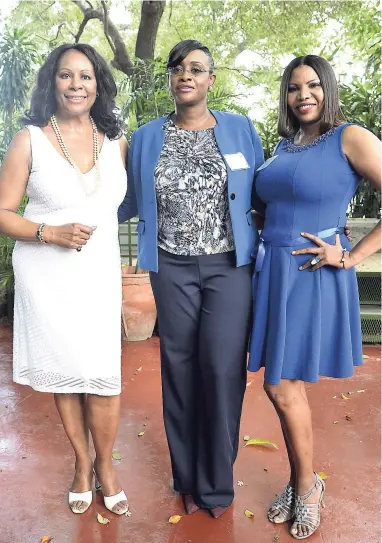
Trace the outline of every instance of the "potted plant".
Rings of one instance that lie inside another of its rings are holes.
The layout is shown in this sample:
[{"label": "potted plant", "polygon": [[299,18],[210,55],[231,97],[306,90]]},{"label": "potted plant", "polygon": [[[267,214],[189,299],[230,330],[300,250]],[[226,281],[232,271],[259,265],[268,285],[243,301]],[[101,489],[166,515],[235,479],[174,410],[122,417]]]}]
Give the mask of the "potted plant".
[{"label": "potted plant", "polygon": [[147,339],[152,336],[156,320],[156,308],[150,282],[149,273],[135,266],[122,264],[122,309],[123,339],[129,341],[139,341]]}]

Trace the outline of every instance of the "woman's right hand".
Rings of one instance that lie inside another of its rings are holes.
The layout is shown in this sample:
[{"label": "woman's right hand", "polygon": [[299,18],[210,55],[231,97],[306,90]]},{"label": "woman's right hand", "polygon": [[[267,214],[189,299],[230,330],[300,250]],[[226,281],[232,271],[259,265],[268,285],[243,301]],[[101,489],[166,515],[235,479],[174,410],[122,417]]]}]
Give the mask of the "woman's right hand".
[{"label": "woman's right hand", "polygon": [[44,240],[48,243],[52,243],[65,248],[79,250],[85,245],[96,228],[96,226],[93,227],[84,225],[77,223],[72,224],[67,224],[60,226],[53,226],[47,225],[44,227],[43,236]]}]

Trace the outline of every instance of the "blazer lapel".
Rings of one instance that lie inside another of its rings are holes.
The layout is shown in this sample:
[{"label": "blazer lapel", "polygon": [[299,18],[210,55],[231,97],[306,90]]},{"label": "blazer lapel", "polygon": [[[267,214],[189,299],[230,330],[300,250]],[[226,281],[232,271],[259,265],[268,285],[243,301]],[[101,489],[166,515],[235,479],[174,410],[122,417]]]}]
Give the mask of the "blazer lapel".
[{"label": "blazer lapel", "polygon": [[156,202],[154,172],[160,156],[163,147],[165,136],[165,132],[163,129],[163,125],[166,119],[167,118],[163,118],[163,123],[154,125],[150,131],[143,140],[141,158],[142,197],[143,203],[144,205]]}]

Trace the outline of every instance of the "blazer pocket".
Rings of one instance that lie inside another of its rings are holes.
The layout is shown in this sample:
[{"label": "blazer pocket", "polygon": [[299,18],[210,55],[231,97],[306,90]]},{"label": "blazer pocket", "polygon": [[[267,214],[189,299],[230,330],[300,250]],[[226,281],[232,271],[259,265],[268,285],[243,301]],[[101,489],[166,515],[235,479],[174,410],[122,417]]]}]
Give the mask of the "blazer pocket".
[{"label": "blazer pocket", "polygon": [[250,226],[252,226],[254,224],[252,212],[251,211],[253,210],[249,209],[246,213],[247,224]]},{"label": "blazer pocket", "polygon": [[141,220],[139,220],[139,221],[136,228],[136,232],[139,234],[143,234],[145,230],[145,221]]}]

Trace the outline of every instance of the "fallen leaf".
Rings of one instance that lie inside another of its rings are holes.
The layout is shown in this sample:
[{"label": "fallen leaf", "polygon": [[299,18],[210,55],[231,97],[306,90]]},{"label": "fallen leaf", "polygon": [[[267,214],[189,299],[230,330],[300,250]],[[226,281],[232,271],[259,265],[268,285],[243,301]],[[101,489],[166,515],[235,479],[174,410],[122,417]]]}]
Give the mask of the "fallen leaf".
[{"label": "fallen leaf", "polygon": [[341,395],[342,399],[346,400],[350,400],[350,398],[349,398],[344,394],[342,393]]},{"label": "fallen leaf", "polygon": [[363,389],[359,389],[361,390],[357,390],[357,393],[363,393],[366,391]]},{"label": "fallen leaf", "polygon": [[338,421],[334,421],[333,424],[338,424]]},{"label": "fallen leaf", "polygon": [[252,519],[254,517],[254,513],[251,511],[247,509],[246,509],[244,513],[247,518]]},{"label": "fallen leaf", "polygon": [[333,395],[333,399],[337,398],[336,394],[334,397]]},{"label": "fallen leaf", "polygon": [[263,471],[268,472],[268,469],[266,468],[263,469],[265,470]]},{"label": "fallen leaf", "polygon": [[112,455],[113,459],[117,460],[121,460],[121,455],[117,452],[113,452]]},{"label": "fallen leaf", "polygon": [[237,482],[237,486],[241,487],[244,486],[244,482],[240,480]]},{"label": "fallen leaf", "polygon": [[277,536],[276,534],[273,538],[274,543],[275,542],[279,541],[280,537],[281,536],[277,534]]},{"label": "fallen leaf", "polygon": [[174,516],[170,516],[170,519],[169,517],[168,522],[172,524],[176,524],[181,520],[182,516],[178,515],[172,515]]},{"label": "fallen leaf", "polygon": [[142,437],[145,433],[143,430],[142,432],[138,433],[138,437]]},{"label": "fallen leaf", "polygon": [[140,367],[135,370],[138,372],[140,372],[142,369],[142,367]]},{"label": "fallen leaf", "polygon": [[252,383],[254,381],[249,381],[251,382],[247,382],[246,387],[249,387]]},{"label": "fallen leaf", "polygon": [[362,356],[363,359],[369,359],[369,356],[364,354]]},{"label": "fallen leaf", "polygon": [[327,479],[327,475],[323,472],[318,472],[317,475],[318,473],[318,477],[319,475],[322,480],[323,480]]},{"label": "fallen leaf", "polygon": [[98,512],[96,516],[98,523],[105,525],[107,525],[111,522],[108,518],[104,517],[99,513]]},{"label": "fallen leaf", "polygon": [[352,392],[347,392],[348,395],[352,395],[354,393]]},{"label": "fallen leaf", "polygon": [[249,435],[245,435],[243,438],[244,441],[249,441],[250,440],[250,436]]},{"label": "fallen leaf", "polygon": [[262,446],[271,445],[269,446],[276,448],[274,449],[278,449],[278,446],[274,443],[268,440],[263,439],[259,438],[255,438],[253,439],[249,439],[246,443],[245,447],[249,445],[257,445]]},{"label": "fallen leaf", "polygon": [[352,421],[352,417],[348,416],[350,415],[345,415],[345,419],[348,421]]},{"label": "fallen leaf", "polygon": [[41,539],[40,543],[50,543],[53,539],[52,537],[48,536],[43,536]]}]

